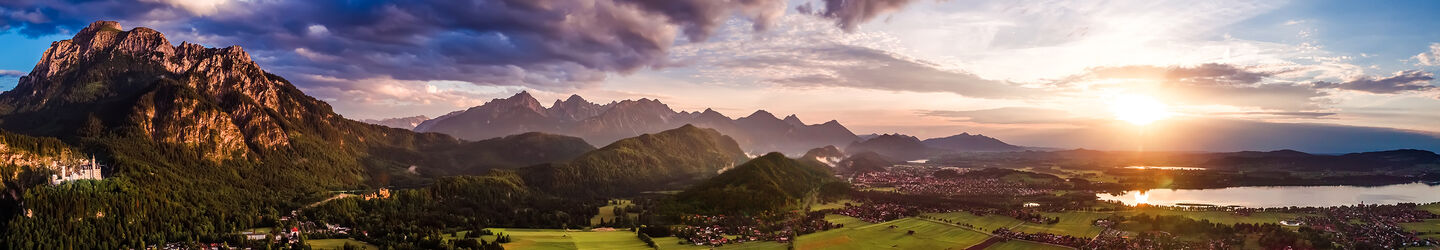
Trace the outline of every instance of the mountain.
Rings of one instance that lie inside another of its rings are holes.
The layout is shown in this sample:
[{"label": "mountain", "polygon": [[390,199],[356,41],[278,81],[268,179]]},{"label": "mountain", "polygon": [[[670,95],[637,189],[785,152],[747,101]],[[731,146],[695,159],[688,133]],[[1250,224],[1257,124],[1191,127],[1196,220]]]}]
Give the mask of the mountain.
[{"label": "mountain", "polygon": [[933,138],[922,141],[924,145],[934,148],[956,151],[1017,151],[1024,150],[1024,148],[1003,142],[997,139],[978,134],[974,135],[966,133],[942,138]]},{"label": "mountain", "polygon": [[812,149],[808,151],[798,159],[807,160],[813,160],[834,168],[838,163],[844,159],[846,155],[838,148],[832,145],[828,145],[824,147]]},{"label": "mountain", "polygon": [[477,107],[455,112],[424,122],[414,129],[420,132],[438,132],[469,140],[480,140],[526,132],[543,132],[580,137],[595,145],[607,144],[620,139],[657,132],[687,124],[714,129],[733,138],[748,152],[761,153],[776,151],[798,153],[811,148],[829,145],[845,145],[859,140],[852,132],[838,122],[833,120],[822,124],[806,125],[793,114],[781,120],[763,109],[748,116],[732,119],[711,109],[698,112],[676,111],[659,100],[644,98],[637,100],[625,100],[602,105],[589,102],[575,94],[564,100],[556,100],[547,109],[525,91],[508,98],[493,100]]},{"label": "mountain", "polygon": [[480,174],[491,169],[503,169],[524,167],[547,163],[562,162],[573,159],[596,148],[579,138],[535,132],[465,143],[454,148],[436,152],[429,156],[438,161],[431,166],[445,166],[445,168],[419,169],[428,176],[444,176],[462,174]]},{"label": "mountain", "polygon": [[739,165],[733,169],[695,185],[675,196],[677,201],[703,213],[753,213],[763,211],[774,211],[803,208],[803,201],[812,194],[824,196],[822,188],[828,184],[843,184],[841,180],[835,178],[828,167],[810,162],[791,159],[779,153],[770,153]]},{"label": "mountain", "polygon": [[[93,155],[102,166],[105,181],[82,181],[32,189],[21,195],[0,195],[0,210],[11,210],[20,204],[34,216],[15,216],[11,213],[0,214],[4,231],[25,233],[0,235],[0,248],[76,248],[53,245],[68,242],[95,242],[101,239],[126,246],[216,238],[276,217],[276,212],[300,207],[303,202],[324,199],[331,190],[428,183],[428,177],[415,174],[415,169],[458,169],[442,164],[465,162],[445,159],[430,152],[452,152],[458,158],[508,153],[467,152],[460,140],[441,134],[424,134],[349,120],[335,113],[328,104],[306,95],[281,76],[265,72],[241,47],[209,48],[186,42],[173,46],[162,33],[143,27],[126,30],[117,22],[99,21],[77,32],[73,38],[52,43],[29,74],[20,78],[15,88],[0,94],[0,130],[9,135],[0,151],[17,154],[7,171],[17,164],[31,164],[8,178],[5,191],[21,190],[15,181],[36,171],[54,171],[46,164],[35,170],[33,162],[49,160],[60,164]],[[514,164],[528,164],[563,158],[574,151],[557,154],[507,155],[501,159]],[[111,235],[106,232],[125,232],[125,238]],[[106,230],[80,230],[76,228],[102,228]]]},{"label": "mountain", "polygon": [[867,140],[853,143],[848,146],[845,151],[855,155],[861,152],[873,152],[884,156],[889,159],[901,160],[906,161],[923,159],[932,156],[939,151],[926,145],[916,137],[899,134],[883,134]]},{"label": "mountain", "polygon": [[652,133],[676,127],[683,124],[676,124],[675,120],[677,113],[667,105],[657,100],[643,98],[638,100],[626,100],[611,104],[609,109],[599,115],[587,118],[574,123],[568,131],[572,134],[586,139],[591,142],[608,143],[624,138],[632,137],[645,133]]},{"label": "mountain", "polygon": [[530,132],[540,132],[555,133],[560,131],[560,121],[551,118],[550,111],[545,108],[527,92],[522,92],[511,97],[503,99],[494,99],[482,105],[462,111],[453,112],[424,122],[416,126],[415,131],[422,132],[438,132],[468,140],[483,140],[508,135]]},{"label": "mountain", "polygon": [[718,174],[722,171],[749,159],[734,140],[712,129],[706,129],[687,124],[678,128],[621,140],[596,150],[585,153],[568,162],[537,165],[516,170],[530,186],[548,193],[562,196],[583,198],[612,197],[681,187]]},{"label": "mountain", "polygon": [[429,120],[429,118],[423,115],[418,116],[383,119],[379,120],[373,119],[364,119],[360,121],[365,123],[403,129],[412,130],[417,126],[425,121]]},{"label": "mountain", "polygon": [[894,161],[889,159],[884,156],[874,152],[867,151],[855,154],[841,161],[837,165],[838,172],[849,175],[860,174],[874,172],[884,172],[890,167],[894,165]]}]

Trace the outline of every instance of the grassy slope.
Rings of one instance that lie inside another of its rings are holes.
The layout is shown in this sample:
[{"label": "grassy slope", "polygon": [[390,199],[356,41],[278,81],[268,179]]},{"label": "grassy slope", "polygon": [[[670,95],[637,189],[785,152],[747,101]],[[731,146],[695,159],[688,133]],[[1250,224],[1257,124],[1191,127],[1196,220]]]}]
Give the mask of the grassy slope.
[{"label": "grassy slope", "polygon": [[867,226],[875,224],[873,223],[866,222],[857,218],[848,216],[833,214],[825,214],[825,220],[831,223],[843,225],[843,226],[852,228],[857,227],[862,227]]},{"label": "grassy slope", "polygon": [[[861,227],[848,227],[801,236],[797,242],[799,249],[878,249],[889,248],[912,249],[963,249],[982,242],[989,238],[988,235],[951,225],[914,218],[906,218],[893,221]],[[911,230],[915,231],[914,236],[906,233]],[[898,228],[888,228],[893,225]]]},{"label": "grassy slope", "polygon": [[1060,222],[1056,224],[1046,224],[1026,223],[1014,228],[1014,230],[1030,233],[1047,233],[1069,235],[1079,237],[1095,237],[1104,229],[1093,225],[1094,220],[1107,217],[1111,214],[1109,213],[1081,212],[1068,212],[1066,213],[1045,213],[1045,216],[1051,217],[1060,216]]},{"label": "grassy slope", "polygon": [[953,212],[951,213],[933,213],[924,215],[936,218],[949,220],[954,223],[967,223],[976,227],[977,230],[989,232],[997,228],[1003,227],[1008,228],[1023,222],[1011,217],[996,215],[976,216],[967,212]]},{"label": "grassy slope", "polygon": [[[608,205],[598,208],[599,213],[595,216],[590,219],[591,225],[599,224],[602,219],[606,221],[614,221],[617,217],[614,213],[614,209],[617,207],[627,207],[632,206],[631,200],[621,200],[617,200],[620,202],[616,205]],[[639,213],[628,213],[628,216],[633,219],[638,218]]]},{"label": "grassy slope", "polygon": [[[556,229],[490,229],[494,232],[510,235],[513,241],[502,245],[508,249],[649,249],[633,232],[627,231],[599,232],[567,231]],[[492,240],[494,236],[486,236],[485,240]]]}]

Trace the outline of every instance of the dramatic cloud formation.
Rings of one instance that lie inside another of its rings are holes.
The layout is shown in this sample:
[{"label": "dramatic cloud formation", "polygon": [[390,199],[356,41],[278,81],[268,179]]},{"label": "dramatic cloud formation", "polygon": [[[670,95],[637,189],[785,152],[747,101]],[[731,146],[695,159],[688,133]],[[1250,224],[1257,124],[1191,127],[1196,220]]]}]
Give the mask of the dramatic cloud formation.
[{"label": "dramatic cloud formation", "polygon": [[1408,70],[1406,71],[1396,72],[1393,76],[1380,78],[1369,76],[1362,76],[1342,83],[1322,82],[1317,82],[1313,85],[1318,88],[1334,88],[1380,94],[1393,94],[1412,91],[1425,91],[1437,88],[1430,83],[1435,79],[1433,73],[1415,70]]},{"label": "dramatic cloud formation", "polygon": [[351,80],[389,77],[400,80],[451,80],[494,85],[520,85],[555,88],[565,88],[602,81],[608,73],[627,73],[644,68],[664,66],[667,53],[681,31],[691,43],[706,40],[718,26],[735,15],[752,21],[754,30],[764,30],[786,10],[784,0],[556,0],[424,1],[399,3],[390,1],[176,1],[134,0],[130,1],[25,1],[0,3],[0,25],[32,36],[65,32],[97,19],[116,19],[155,28],[180,38],[205,43],[246,46],[268,68],[286,73],[312,74]]},{"label": "dramatic cloud formation", "polygon": [[854,31],[860,24],[875,18],[881,15],[897,11],[914,1],[912,0],[822,0],[824,5],[822,9],[814,6],[811,2],[807,2],[797,7],[797,11],[801,13],[815,15],[835,20],[837,26],[847,31]]},{"label": "dramatic cloud formation", "polygon": [[26,73],[24,72],[13,70],[8,70],[0,69],[0,77],[18,77],[26,75]]}]

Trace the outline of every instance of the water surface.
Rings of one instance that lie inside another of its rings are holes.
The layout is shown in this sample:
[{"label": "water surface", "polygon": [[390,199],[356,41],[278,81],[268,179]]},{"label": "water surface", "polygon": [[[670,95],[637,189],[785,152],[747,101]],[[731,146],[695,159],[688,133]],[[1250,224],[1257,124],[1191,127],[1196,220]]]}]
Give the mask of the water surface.
[{"label": "water surface", "polygon": [[1366,204],[1427,203],[1440,201],[1440,186],[1434,186],[1421,183],[1412,183],[1371,187],[1349,186],[1298,186],[1276,187],[1237,187],[1213,189],[1154,189],[1143,191],[1130,191],[1118,196],[1103,193],[1098,195],[1100,199],[1120,201],[1128,205],[1146,204],[1171,206],[1181,204],[1204,204],[1224,206],[1232,205],[1248,207],[1331,206]]}]

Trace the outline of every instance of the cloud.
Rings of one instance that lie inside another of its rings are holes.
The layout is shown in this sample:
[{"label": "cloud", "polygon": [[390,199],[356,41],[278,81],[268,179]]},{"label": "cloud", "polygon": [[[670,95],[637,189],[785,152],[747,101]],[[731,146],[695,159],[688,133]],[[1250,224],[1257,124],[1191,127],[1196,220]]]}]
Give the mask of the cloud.
[{"label": "cloud", "polygon": [[1255,71],[1250,69],[1227,64],[1207,63],[1189,67],[1177,66],[1172,67],[1140,66],[1105,67],[1090,70],[1090,74],[1095,77],[1106,78],[1136,78],[1159,79],[1175,83],[1206,85],[1225,85],[1229,86],[1255,84],[1276,73],[1270,72]]},{"label": "cloud", "polygon": [[25,76],[26,74],[25,72],[14,70],[10,70],[0,69],[0,77],[16,77]]},{"label": "cloud", "polygon": [[1254,107],[1273,110],[1298,111],[1318,108],[1328,94],[1309,85],[1274,79],[1276,75],[1286,72],[1286,70],[1263,70],[1256,67],[1243,67],[1226,64],[1209,63],[1192,66],[1173,66],[1167,67],[1147,65],[1091,68],[1086,73],[1064,79],[1056,83],[1062,86],[1091,83],[1091,88],[1113,88],[1129,91],[1147,93],[1167,102],[1192,105],[1226,105],[1244,107]]},{"label": "cloud", "polygon": [[885,14],[897,11],[913,2],[913,0],[820,0],[824,3],[822,7],[817,7],[808,2],[797,6],[796,10],[801,13],[815,15],[834,20],[836,26],[848,31],[854,31],[860,24],[868,21]]},{"label": "cloud", "polygon": [[208,15],[216,13],[220,9],[222,5],[226,4],[230,0],[140,0],[143,2],[155,2],[168,4],[168,5],[184,9],[194,14],[203,16],[204,15]]},{"label": "cloud", "polygon": [[1077,121],[1070,113],[1062,110],[1030,107],[1004,107],[991,109],[957,111],[943,110],[923,110],[917,111],[917,115],[928,116],[959,118],[957,121],[991,124],[1035,124],[1058,123],[1068,123]]},{"label": "cloud", "polygon": [[1408,70],[1397,72],[1389,77],[1378,78],[1371,76],[1361,76],[1341,83],[1325,82],[1314,82],[1315,88],[1333,88],[1357,91],[1378,94],[1394,94],[1406,92],[1433,90],[1437,88],[1430,83],[1435,79],[1433,73],[1416,70]]},{"label": "cloud", "polygon": [[1440,56],[1436,56],[1440,54],[1440,43],[1431,43],[1429,47],[1429,51],[1418,54],[1412,57],[1416,62],[1416,66],[1440,66]]},{"label": "cloud", "polygon": [[1301,111],[1290,112],[1280,111],[1255,111],[1253,112],[1221,112],[1211,113],[1208,115],[1225,116],[1238,116],[1253,117],[1257,116],[1266,117],[1290,118],[1313,119],[1319,119],[1335,115],[1338,113],[1330,112],[1323,112]]},{"label": "cloud", "polygon": [[923,61],[905,58],[898,55],[875,49],[857,46],[833,45],[798,50],[793,54],[750,57],[727,62],[717,66],[732,68],[747,68],[755,70],[793,68],[793,71],[781,73],[763,81],[788,86],[824,86],[918,92],[947,92],[969,97],[986,98],[1016,98],[1039,93],[1041,91],[1016,86],[1006,82],[985,79],[970,73],[943,70],[937,65]]},{"label": "cloud", "polygon": [[[400,2],[396,1],[182,1],[169,0],[73,1],[24,1],[0,3],[0,28],[17,30],[29,36],[63,33],[99,19],[119,20],[131,26],[150,26],[175,38],[214,45],[243,45],[269,69],[285,75],[312,74],[351,80],[390,77],[399,80],[425,81],[438,80],[466,81],[484,85],[519,85],[561,89],[599,82],[611,74],[665,66],[667,54],[682,32],[688,43],[705,41],[718,27],[735,16],[752,21],[752,30],[764,30],[784,12],[784,0],[509,0]],[[346,63],[332,63],[339,58]]]}]

